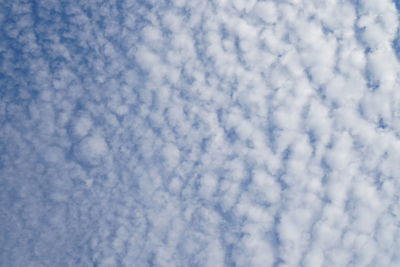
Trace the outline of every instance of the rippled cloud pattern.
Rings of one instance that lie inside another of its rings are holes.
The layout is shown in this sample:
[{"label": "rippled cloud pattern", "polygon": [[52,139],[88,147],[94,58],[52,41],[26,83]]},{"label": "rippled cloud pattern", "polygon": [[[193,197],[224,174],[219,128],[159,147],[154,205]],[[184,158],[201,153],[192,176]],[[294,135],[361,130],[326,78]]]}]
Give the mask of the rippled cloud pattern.
[{"label": "rippled cloud pattern", "polygon": [[162,267],[229,266],[243,267],[400,266],[400,58],[399,1],[379,0],[112,0],[105,1],[3,0],[0,6],[0,266],[15,267],[158,266]]}]

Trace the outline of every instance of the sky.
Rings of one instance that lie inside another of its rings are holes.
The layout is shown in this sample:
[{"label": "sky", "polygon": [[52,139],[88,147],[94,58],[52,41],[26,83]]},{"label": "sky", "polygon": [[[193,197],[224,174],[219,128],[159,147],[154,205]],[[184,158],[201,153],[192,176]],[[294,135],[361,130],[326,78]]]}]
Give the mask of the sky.
[{"label": "sky", "polygon": [[25,267],[65,266],[84,267],[152,266],[167,267],[245,267],[400,266],[400,54],[399,1],[381,0],[92,0],[2,0],[0,7],[0,266]]}]

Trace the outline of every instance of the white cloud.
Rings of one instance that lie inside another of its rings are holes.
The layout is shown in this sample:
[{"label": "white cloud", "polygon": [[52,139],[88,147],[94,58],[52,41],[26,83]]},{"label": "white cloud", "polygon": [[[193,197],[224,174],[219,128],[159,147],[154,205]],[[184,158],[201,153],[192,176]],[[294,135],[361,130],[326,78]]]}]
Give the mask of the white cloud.
[{"label": "white cloud", "polygon": [[106,155],[109,149],[107,144],[103,137],[99,135],[95,135],[89,136],[80,141],[79,145],[76,149],[76,155],[81,162],[93,165],[97,165],[101,164],[102,161]]},{"label": "white cloud", "polygon": [[76,122],[74,126],[74,130],[77,135],[81,137],[87,135],[92,127],[92,121],[89,116],[81,116]]},{"label": "white cloud", "polygon": [[18,2],[5,6],[0,22],[5,34],[0,40],[0,80],[0,166],[2,213],[0,227],[8,230],[0,239],[2,249],[1,258],[7,266],[93,266],[339,266],[398,266],[400,244],[398,225],[400,211],[398,207],[400,144],[398,77],[400,70],[393,41],[398,38],[398,16],[395,3],[389,0],[341,1],[241,1],[136,1],[124,0],[117,3],[60,3],[56,1],[28,5]]}]

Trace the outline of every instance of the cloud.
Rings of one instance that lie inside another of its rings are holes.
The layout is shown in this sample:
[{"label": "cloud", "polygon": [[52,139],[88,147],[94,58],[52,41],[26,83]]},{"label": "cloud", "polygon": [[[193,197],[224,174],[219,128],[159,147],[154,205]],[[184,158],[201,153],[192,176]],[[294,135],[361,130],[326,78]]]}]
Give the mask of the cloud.
[{"label": "cloud", "polygon": [[4,3],[0,8],[0,182],[0,224],[1,262],[7,266],[325,266],[398,266],[400,242],[398,224],[400,216],[399,189],[400,132],[398,78],[400,67],[398,60],[398,2],[389,0],[341,1],[240,1],[122,1],[82,3],[78,1],[63,4],[57,1]]}]

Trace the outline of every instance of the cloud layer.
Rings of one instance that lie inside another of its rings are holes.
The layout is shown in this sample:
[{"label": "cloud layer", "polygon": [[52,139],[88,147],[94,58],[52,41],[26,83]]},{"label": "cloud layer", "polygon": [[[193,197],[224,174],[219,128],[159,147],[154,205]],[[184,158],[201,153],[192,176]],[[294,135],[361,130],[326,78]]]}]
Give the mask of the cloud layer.
[{"label": "cloud layer", "polygon": [[218,1],[54,1],[6,1],[0,4],[0,245],[0,266],[231,266],[400,266],[400,179],[400,120],[398,3],[387,0],[352,0]]}]

